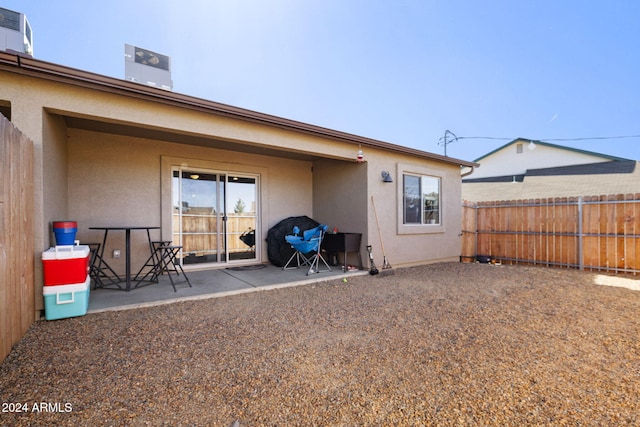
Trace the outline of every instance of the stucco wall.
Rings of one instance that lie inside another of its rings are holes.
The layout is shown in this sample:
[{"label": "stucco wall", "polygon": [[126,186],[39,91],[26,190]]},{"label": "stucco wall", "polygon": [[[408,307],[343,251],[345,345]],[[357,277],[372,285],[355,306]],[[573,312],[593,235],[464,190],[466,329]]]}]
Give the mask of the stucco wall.
[{"label": "stucco wall", "polygon": [[[368,239],[368,232],[367,219],[368,215],[367,206],[368,188],[367,175],[368,163],[358,164],[354,161],[336,161],[323,159],[314,162],[313,169],[314,178],[313,189],[314,219],[328,225],[332,231],[335,227],[342,232],[358,233],[362,234],[361,245],[361,256],[363,265],[366,266],[366,247]],[[356,265],[361,262],[355,254],[349,254],[348,263]]]},{"label": "stucco wall", "polygon": [[[90,83],[69,84],[68,79],[48,80],[0,70],[0,103],[10,106],[12,122],[34,142],[35,248],[38,268],[40,252],[53,243],[50,232],[50,221],[65,219],[78,220],[80,241],[100,241],[102,233],[87,230],[90,225],[162,225],[162,238],[167,238],[171,230],[166,205],[170,192],[170,170],[173,163],[221,170],[254,173],[260,176],[260,236],[257,240],[262,244],[269,228],[287,216],[306,215],[345,231],[363,232],[363,247],[372,244],[377,261],[381,262],[383,241],[389,260],[396,266],[455,259],[459,256],[460,204],[460,172],[457,164],[430,159],[422,153],[415,156],[377,144],[363,148],[366,164],[355,164],[358,146],[349,135],[338,136],[320,131],[296,130],[296,126],[282,127],[267,120],[243,120],[198,107],[197,103],[174,101],[146,94],[98,88]],[[422,226],[409,230],[401,224],[402,172],[408,169],[440,177],[442,181],[442,225]],[[106,251],[124,246],[123,237],[113,234]],[[134,252],[145,253],[144,238],[134,237]],[[394,183],[383,183],[380,174],[385,169],[392,174]],[[37,303],[41,305],[41,275],[36,276]],[[371,200],[375,198],[382,241],[379,235]],[[266,247],[258,247],[261,260],[266,261]],[[247,147],[256,147],[253,154],[247,154]],[[144,260],[133,258],[135,266]],[[149,137],[146,132],[163,137]],[[114,266],[123,267],[113,260]]]},{"label": "stucco wall", "polygon": [[[402,266],[459,259],[460,251],[461,209],[460,169],[456,166],[446,166],[439,162],[417,159],[410,156],[390,155],[382,150],[364,149],[366,163],[319,161],[314,163],[314,207],[317,219],[343,231],[352,231],[364,233],[361,248],[364,265],[368,265],[366,247],[369,243],[372,247],[375,262],[381,266],[384,254],[393,266]],[[442,224],[437,226],[425,225],[407,227],[402,224],[402,175],[406,172],[420,173],[441,178]],[[381,171],[389,171],[394,182],[383,182]]]},{"label": "stucco wall", "polygon": [[[102,232],[88,230],[89,226],[118,225],[143,225],[162,226],[162,236],[166,239],[171,237],[170,204],[170,192],[171,164],[228,171],[255,173],[260,176],[261,238],[258,243],[262,254],[262,260],[266,261],[266,248],[262,244],[269,228],[287,216],[296,215],[313,215],[311,162],[246,154],[186,145],[73,129],[69,129],[68,156],[68,207],[69,217],[79,222],[78,238],[82,241],[100,242],[102,237]],[[114,232],[106,249],[109,255],[113,249],[124,249],[124,233]],[[142,233],[135,241],[134,253],[145,254],[145,237]],[[139,257],[131,260],[137,266],[145,260]],[[116,267],[122,268],[123,260],[113,261]],[[153,238],[162,237],[156,230]]]},{"label": "stucco wall", "polygon": [[[382,152],[367,152],[368,168],[369,196],[368,205],[369,241],[373,248],[376,261],[382,263],[383,247],[389,262],[394,266],[405,266],[433,262],[459,260],[460,250],[461,211],[460,169],[455,165],[446,165],[436,161],[417,159],[410,156],[389,156]],[[441,178],[441,208],[442,220],[440,225],[425,225],[409,226],[402,224],[403,173],[417,173]],[[389,171],[393,179],[393,183],[382,182],[381,171]],[[375,214],[371,206],[375,203],[380,229],[378,233]]]}]

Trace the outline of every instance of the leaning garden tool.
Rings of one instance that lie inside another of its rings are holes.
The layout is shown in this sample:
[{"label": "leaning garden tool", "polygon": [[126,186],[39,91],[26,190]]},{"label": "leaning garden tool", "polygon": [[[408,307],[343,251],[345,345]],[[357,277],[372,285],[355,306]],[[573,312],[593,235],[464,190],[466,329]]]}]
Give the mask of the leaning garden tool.
[{"label": "leaning garden tool", "polygon": [[367,249],[369,255],[370,265],[371,266],[370,269],[369,274],[371,275],[375,275],[379,273],[379,272],[375,265],[372,253],[372,246],[368,244]]},{"label": "leaning garden tool", "polygon": [[371,199],[375,217],[378,231],[382,250],[383,254],[383,264],[382,268],[387,269],[392,268],[390,264],[387,260],[384,246],[379,222],[376,208],[373,195],[372,197],[371,195]]}]

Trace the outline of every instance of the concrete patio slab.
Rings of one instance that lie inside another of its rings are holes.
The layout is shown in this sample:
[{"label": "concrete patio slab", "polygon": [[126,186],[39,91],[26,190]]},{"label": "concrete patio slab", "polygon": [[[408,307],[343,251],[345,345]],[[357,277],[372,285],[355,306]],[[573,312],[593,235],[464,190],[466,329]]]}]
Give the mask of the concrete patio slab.
[{"label": "concrete patio slab", "polygon": [[263,264],[259,266],[254,266],[193,271],[186,273],[193,287],[188,286],[183,277],[172,276],[176,284],[177,293],[173,289],[167,275],[160,276],[159,282],[133,289],[129,293],[122,290],[100,288],[91,290],[88,313],[94,313],[107,311],[133,309],[148,306],[167,304],[182,301],[220,297],[249,292],[309,284],[329,280],[340,279],[356,275],[367,275],[368,271],[362,270],[344,273],[340,267],[333,267],[332,271],[306,275],[306,269],[284,270],[280,267],[268,264]]}]

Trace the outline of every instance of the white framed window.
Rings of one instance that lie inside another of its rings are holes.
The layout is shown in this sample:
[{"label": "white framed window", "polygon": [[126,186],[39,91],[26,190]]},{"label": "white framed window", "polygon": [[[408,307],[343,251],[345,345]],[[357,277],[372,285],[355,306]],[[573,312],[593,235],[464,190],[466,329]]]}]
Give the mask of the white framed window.
[{"label": "white framed window", "polygon": [[411,224],[416,225],[441,225],[441,178],[434,176],[403,173],[403,224],[407,225]]},{"label": "white framed window", "polygon": [[448,180],[452,175],[452,171],[429,165],[419,165],[403,163],[397,163],[397,174],[398,178],[396,182],[397,200],[397,234],[429,234],[446,232],[447,222],[447,201],[451,196],[446,194]]}]

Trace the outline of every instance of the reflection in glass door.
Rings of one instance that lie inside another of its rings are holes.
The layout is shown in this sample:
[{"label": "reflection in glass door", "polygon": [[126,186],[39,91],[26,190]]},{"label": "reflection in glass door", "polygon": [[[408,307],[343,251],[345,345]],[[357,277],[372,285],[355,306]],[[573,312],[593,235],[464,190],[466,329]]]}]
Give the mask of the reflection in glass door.
[{"label": "reflection in glass door", "polygon": [[229,260],[252,259],[256,259],[256,238],[257,210],[256,195],[257,193],[256,178],[236,175],[227,175],[227,183],[226,187],[227,201],[226,217],[228,250]]},{"label": "reflection in glass door", "polygon": [[255,240],[255,233],[257,221],[257,178],[193,169],[174,169],[172,187],[173,201],[173,242],[183,246],[182,261],[184,265],[210,263],[226,263],[231,260],[256,259]]}]

